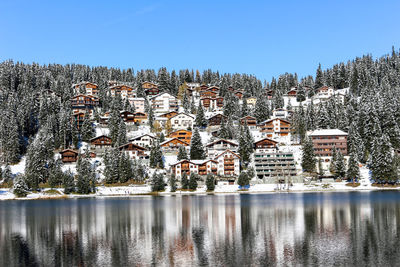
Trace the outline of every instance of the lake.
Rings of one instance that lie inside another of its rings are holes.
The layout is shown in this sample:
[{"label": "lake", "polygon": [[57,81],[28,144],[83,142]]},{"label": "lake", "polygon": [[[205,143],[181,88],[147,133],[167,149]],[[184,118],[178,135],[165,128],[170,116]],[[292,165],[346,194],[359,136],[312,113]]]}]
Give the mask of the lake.
[{"label": "lake", "polygon": [[22,201],[0,201],[0,266],[233,266],[318,265],[322,266],[343,265],[369,266],[373,265],[394,266],[400,263],[400,193],[396,191],[375,191],[371,192],[294,193],[223,195],[110,198]]}]

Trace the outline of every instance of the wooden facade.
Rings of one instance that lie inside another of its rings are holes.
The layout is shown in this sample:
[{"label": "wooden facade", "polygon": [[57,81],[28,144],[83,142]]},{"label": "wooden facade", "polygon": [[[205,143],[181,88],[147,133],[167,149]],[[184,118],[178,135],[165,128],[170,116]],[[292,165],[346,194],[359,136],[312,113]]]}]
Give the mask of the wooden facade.
[{"label": "wooden facade", "polygon": [[134,122],[137,124],[142,124],[146,123],[148,118],[146,113],[141,112],[137,112],[135,113],[134,114]]},{"label": "wooden facade", "polygon": [[175,116],[179,113],[175,111],[172,111],[170,112],[159,115],[159,117],[164,117],[170,119],[170,118]]},{"label": "wooden facade", "polygon": [[223,176],[238,176],[240,173],[240,156],[237,154],[229,150],[225,150],[225,151],[215,157],[215,159],[218,163],[218,175]]},{"label": "wooden facade", "polygon": [[112,144],[112,139],[109,137],[105,135],[102,135],[91,139],[90,142],[90,146],[92,150],[97,150],[95,151],[101,150],[103,151],[108,148],[111,148]]},{"label": "wooden facade", "polygon": [[129,97],[133,96],[134,90],[133,88],[127,85],[115,85],[111,87],[110,86],[110,91],[112,96],[116,96],[119,95],[123,98]]},{"label": "wooden facade", "polygon": [[187,143],[190,144],[192,136],[192,132],[187,130],[181,129],[183,130],[178,130],[171,133],[168,137],[171,138],[178,138],[178,139]]},{"label": "wooden facade", "polygon": [[217,114],[213,116],[208,119],[208,125],[211,126],[220,126],[222,122],[222,119],[227,120],[227,116],[226,116],[222,114]]},{"label": "wooden facade", "polygon": [[61,155],[61,159],[63,163],[72,163],[77,161],[78,159],[78,152],[71,149],[66,149],[58,153],[62,154]]},{"label": "wooden facade", "polygon": [[206,90],[208,91],[201,91],[200,93],[200,97],[203,98],[216,98],[218,94],[217,93],[217,92]]},{"label": "wooden facade", "polygon": [[121,117],[125,123],[134,123],[135,121],[135,113],[134,113],[127,111],[121,111],[120,114]]},{"label": "wooden facade", "polygon": [[145,152],[146,152],[146,148],[140,146],[133,143],[128,143],[119,147],[119,150],[125,152],[130,156],[133,158],[146,158],[147,156]]},{"label": "wooden facade", "polygon": [[291,127],[291,123],[288,121],[280,118],[276,118],[274,119],[268,120],[260,124],[260,128],[261,128],[260,132],[264,133],[265,136],[269,138],[280,137],[286,137],[290,135]]},{"label": "wooden facade", "polygon": [[267,138],[265,138],[258,141],[254,142],[254,147],[255,151],[260,153],[263,152],[272,152],[276,151],[277,146],[278,142],[274,140]]},{"label": "wooden facade", "polygon": [[348,151],[347,150],[347,140],[348,134],[342,131],[335,129],[331,129],[327,130],[317,130],[310,134],[312,141],[315,155],[321,157],[328,157],[332,156],[333,148],[340,151],[343,155],[347,155]]},{"label": "wooden facade", "polygon": [[241,125],[244,125],[246,122],[249,127],[256,127],[257,125],[257,119],[255,117],[251,116],[247,116],[240,118],[240,121]]},{"label": "wooden facade", "polygon": [[185,174],[189,177],[191,173],[193,173],[204,176],[208,174],[212,174],[217,175],[218,168],[217,166],[218,162],[214,160],[182,160],[176,163],[172,164],[171,165],[171,172],[179,179],[181,178],[183,174]]}]

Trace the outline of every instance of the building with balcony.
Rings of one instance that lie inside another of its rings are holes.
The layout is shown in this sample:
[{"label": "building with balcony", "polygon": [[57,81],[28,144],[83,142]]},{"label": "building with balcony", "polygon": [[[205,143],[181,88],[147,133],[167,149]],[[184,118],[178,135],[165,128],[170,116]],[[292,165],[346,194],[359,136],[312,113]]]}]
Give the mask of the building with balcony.
[{"label": "building with balcony", "polygon": [[216,156],[215,159],[218,162],[217,173],[220,176],[227,177],[232,176],[236,177],[239,176],[240,172],[240,156],[237,154],[229,150],[225,150],[225,151]]},{"label": "building with balcony", "polygon": [[314,152],[317,157],[331,157],[333,148],[337,148],[335,149],[339,151],[344,155],[347,155],[347,140],[348,134],[338,129],[324,129],[320,130],[316,130],[312,132],[309,136],[311,137],[314,149]]},{"label": "building with balcony", "polygon": [[205,146],[207,153],[207,154],[210,158],[214,158],[214,157],[228,149],[233,152],[236,152],[239,146],[237,143],[225,139],[221,139],[210,143]]}]

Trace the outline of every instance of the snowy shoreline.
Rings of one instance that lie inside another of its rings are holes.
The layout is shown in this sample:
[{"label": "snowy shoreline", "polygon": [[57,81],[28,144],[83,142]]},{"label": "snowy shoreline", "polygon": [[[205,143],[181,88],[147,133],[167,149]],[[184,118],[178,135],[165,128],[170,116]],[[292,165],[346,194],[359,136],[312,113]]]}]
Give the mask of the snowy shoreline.
[{"label": "snowy shoreline", "polygon": [[168,186],[165,192],[152,193],[150,186],[131,186],[111,187],[99,186],[95,194],[84,195],[72,194],[67,195],[63,193],[63,189],[56,189],[60,194],[48,194],[45,192],[51,189],[46,189],[42,192],[38,193],[32,193],[27,196],[28,197],[18,198],[11,192],[11,189],[0,189],[0,200],[37,200],[60,199],[94,198],[115,197],[132,197],[155,196],[172,196],[195,195],[203,195],[212,194],[216,195],[229,194],[260,194],[283,193],[306,193],[329,192],[350,192],[357,191],[362,192],[371,191],[394,190],[400,190],[400,188],[384,187],[376,187],[369,184],[362,184],[357,187],[346,186],[346,182],[339,182],[335,183],[318,183],[307,185],[300,183],[293,184],[293,185],[289,190],[285,189],[277,190],[277,184],[256,184],[251,186],[249,190],[239,190],[238,185],[217,185],[214,192],[207,192],[205,186],[200,187],[195,191],[182,191],[170,192]]}]

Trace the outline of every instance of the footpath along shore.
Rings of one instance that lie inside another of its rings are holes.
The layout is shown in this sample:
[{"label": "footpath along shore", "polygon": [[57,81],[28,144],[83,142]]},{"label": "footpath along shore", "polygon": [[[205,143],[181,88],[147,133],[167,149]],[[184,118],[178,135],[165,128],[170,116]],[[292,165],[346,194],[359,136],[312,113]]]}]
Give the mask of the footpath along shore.
[{"label": "footpath along shore", "polygon": [[26,197],[18,198],[13,194],[11,189],[0,189],[0,200],[23,200],[58,199],[67,199],[95,197],[119,197],[142,196],[154,196],[152,195],[165,196],[194,195],[215,194],[234,194],[287,193],[318,192],[342,192],[361,191],[384,190],[400,190],[400,187],[379,187],[373,186],[369,183],[363,183],[356,187],[346,186],[347,182],[336,182],[332,183],[314,183],[306,186],[304,183],[294,183],[288,190],[286,185],[281,185],[279,190],[277,184],[259,184],[251,185],[248,190],[240,190],[238,185],[217,185],[214,192],[207,192],[205,186],[201,186],[195,191],[181,191],[171,192],[168,186],[164,192],[152,193],[150,185],[134,186],[121,186],[111,187],[99,186],[94,194],[83,195],[75,194],[64,194],[62,189],[53,189],[50,195],[48,191],[51,189],[46,189],[41,192],[28,194]]}]

